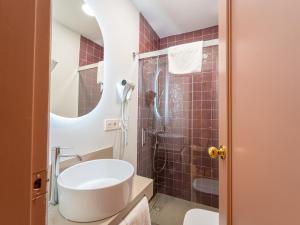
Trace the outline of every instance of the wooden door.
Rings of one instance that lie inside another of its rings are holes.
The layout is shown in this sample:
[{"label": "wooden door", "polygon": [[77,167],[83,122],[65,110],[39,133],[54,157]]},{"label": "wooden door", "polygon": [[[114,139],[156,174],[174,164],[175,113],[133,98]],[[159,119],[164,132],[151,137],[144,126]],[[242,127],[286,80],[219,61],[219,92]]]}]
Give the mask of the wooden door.
[{"label": "wooden door", "polygon": [[[300,47],[298,43],[300,36],[299,20],[300,2],[291,0],[284,1],[264,0],[232,0],[230,4],[229,16],[230,22],[227,31],[230,42],[227,54],[229,58],[228,70],[230,91],[227,93],[231,102],[229,111],[232,115],[227,117],[231,122],[230,154],[232,169],[232,203],[232,225],[300,225],[299,211],[300,193],[300,171],[299,164],[300,152],[298,148],[300,144],[300,99]],[[224,199],[223,187],[221,186],[221,224],[225,224],[222,218],[225,214],[222,199]]]},{"label": "wooden door", "polygon": [[231,75],[230,64],[231,60],[230,49],[231,44],[230,39],[230,0],[220,0],[219,3],[219,129],[220,133],[219,137],[219,141],[221,145],[225,146],[226,150],[226,155],[225,159],[219,159],[219,199],[220,225],[231,225],[231,155],[232,148],[231,143]]},{"label": "wooden door", "polygon": [[0,171],[1,183],[0,187],[1,205],[0,210],[1,224],[10,225],[41,225],[46,224],[46,184],[48,137],[48,114],[49,69],[50,23],[50,0],[30,0],[26,1],[10,0],[0,0],[0,26],[1,30],[0,39],[1,46],[0,51],[0,100],[1,104],[0,117],[0,152],[1,156]]}]

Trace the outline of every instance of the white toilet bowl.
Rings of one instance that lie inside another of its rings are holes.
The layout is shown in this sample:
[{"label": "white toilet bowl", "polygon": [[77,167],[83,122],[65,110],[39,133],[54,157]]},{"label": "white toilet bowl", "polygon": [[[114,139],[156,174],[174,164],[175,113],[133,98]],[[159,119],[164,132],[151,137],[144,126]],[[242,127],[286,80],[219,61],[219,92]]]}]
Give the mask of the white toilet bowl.
[{"label": "white toilet bowl", "polygon": [[183,225],[219,225],[219,213],[201,209],[190,209],[185,215]]}]

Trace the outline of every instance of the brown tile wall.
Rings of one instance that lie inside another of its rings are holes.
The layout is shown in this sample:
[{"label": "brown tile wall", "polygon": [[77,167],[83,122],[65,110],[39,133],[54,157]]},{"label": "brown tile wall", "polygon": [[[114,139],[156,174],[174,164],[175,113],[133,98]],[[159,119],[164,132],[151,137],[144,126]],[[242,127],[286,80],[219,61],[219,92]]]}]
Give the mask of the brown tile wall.
[{"label": "brown tile wall", "polygon": [[139,44],[139,52],[141,53],[158,50],[160,46],[160,39],[156,32],[155,32],[144,17],[140,13],[140,21]]},{"label": "brown tile wall", "polygon": [[83,36],[81,36],[80,41],[80,49],[79,66],[83,66],[96,63],[100,61],[103,61],[104,53],[104,48],[96,43]]},{"label": "brown tile wall", "polygon": [[199,41],[203,40],[204,41],[218,38],[218,26],[214,26],[212,27],[211,27],[195,31],[187,33],[176,35],[171,36],[160,39],[160,49],[162,49],[177,45]]},{"label": "brown tile wall", "polygon": [[[208,157],[207,152],[208,147],[212,145],[218,146],[218,95],[217,91],[218,77],[217,65],[218,55],[218,46],[204,48],[204,52],[208,57],[203,60],[202,73],[179,75],[167,74],[167,56],[160,57],[159,62],[159,67],[163,71],[160,77],[160,86],[166,85],[166,75],[168,75],[169,92],[162,95],[168,94],[168,106],[165,108],[164,96],[161,97],[161,103],[160,110],[163,114],[163,122],[168,136],[159,138],[159,149],[155,161],[156,167],[161,168],[164,164],[165,156],[167,160],[166,168],[160,173],[154,173],[152,167],[153,160],[154,140],[153,136],[150,132],[146,135],[148,140],[145,146],[141,146],[141,132],[142,128],[151,131],[158,127],[154,119],[153,102],[149,101],[149,97],[154,84],[154,77],[157,66],[157,58],[144,59],[140,61],[139,96],[138,147],[138,166],[137,170],[138,174],[149,177],[155,178],[155,189],[159,192],[211,206],[218,207],[218,196],[208,193],[197,191],[193,186],[195,178],[206,178],[218,180],[218,160],[213,160]],[[159,40],[159,49],[156,45],[157,41],[150,41],[140,43],[140,52],[146,52],[161,49],[180,44],[188,43],[201,40],[208,40],[218,38],[218,26],[208,28],[184,34],[163,38]],[[154,40],[149,33],[152,29],[145,19],[141,16],[141,24],[140,40]]]}]

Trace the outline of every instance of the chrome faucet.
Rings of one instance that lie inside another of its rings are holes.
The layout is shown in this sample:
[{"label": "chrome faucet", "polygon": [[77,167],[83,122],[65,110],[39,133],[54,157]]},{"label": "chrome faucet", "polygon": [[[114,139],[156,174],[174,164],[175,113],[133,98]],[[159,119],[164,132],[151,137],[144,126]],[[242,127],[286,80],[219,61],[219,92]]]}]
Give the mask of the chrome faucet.
[{"label": "chrome faucet", "polygon": [[69,148],[64,148],[57,146],[59,147],[53,147],[51,150],[51,169],[50,188],[50,194],[49,199],[50,204],[55,205],[59,204],[58,203],[58,194],[57,179],[59,175],[60,169],[59,165],[60,159],[60,158],[67,157],[75,157],[80,161],[82,161],[82,157],[76,154],[61,154],[61,149],[71,149]]}]

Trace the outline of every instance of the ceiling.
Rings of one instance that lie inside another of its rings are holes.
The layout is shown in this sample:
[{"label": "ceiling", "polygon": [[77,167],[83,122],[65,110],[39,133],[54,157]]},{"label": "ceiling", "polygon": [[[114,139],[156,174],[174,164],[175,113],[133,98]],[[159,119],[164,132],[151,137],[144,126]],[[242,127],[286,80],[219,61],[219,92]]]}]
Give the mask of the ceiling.
[{"label": "ceiling", "polygon": [[53,14],[53,18],[70,29],[76,32],[81,34],[86,37],[103,46],[103,39],[98,23],[95,18],[87,15],[82,11],[81,7],[84,1],[82,0],[52,0],[53,9],[52,10]]},{"label": "ceiling", "polygon": [[153,28],[161,38],[169,36],[188,32],[217,25],[218,23],[218,0],[132,0],[140,12],[142,13]]}]

